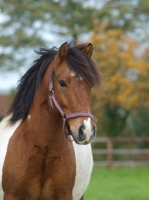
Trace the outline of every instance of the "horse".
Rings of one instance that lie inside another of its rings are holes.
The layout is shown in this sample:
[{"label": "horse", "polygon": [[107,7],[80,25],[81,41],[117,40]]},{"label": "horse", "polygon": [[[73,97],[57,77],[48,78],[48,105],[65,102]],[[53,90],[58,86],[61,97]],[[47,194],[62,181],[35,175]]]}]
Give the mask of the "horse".
[{"label": "horse", "polygon": [[96,120],[91,111],[91,88],[96,85],[100,85],[100,75],[94,62],[91,57],[93,51],[93,47],[91,43],[72,46],[65,41],[59,48],[53,47],[49,49],[40,47],[36,52],[39,56],[19,81],[16,94],[11,104],[7,114],[0,125],[0,199],[9,200],[83,200],[84,193],[89,183],[93,165],[93,160],[92,156],[91,143],[96,134]]}]

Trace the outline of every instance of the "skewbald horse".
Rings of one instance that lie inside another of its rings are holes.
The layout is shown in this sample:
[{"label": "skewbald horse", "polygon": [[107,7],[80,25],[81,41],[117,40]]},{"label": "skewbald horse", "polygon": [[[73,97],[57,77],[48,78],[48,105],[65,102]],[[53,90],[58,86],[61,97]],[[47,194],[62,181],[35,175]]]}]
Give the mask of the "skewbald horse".
[{"label": "skewbald horse", "polygon": [[96,131],[96,121],[94,117],[91,113],[90,103],[91,93],[91,88],[95,85],[100,83],[100,76],[94,63],[91,58],[93,49],[92,44],[82,45],[71,47],[67,43],[63,43],[58,50],[54,47],[50,49],[41,48],[36,52],[40,55],[39,59],[35,60],[33,65],[20,80],[17,92],[7,115],[0,124],[0,199],[9,200],[83,200],[83,195],[87,187],[89,182],[93,164],[90,141],[94,138]]}]

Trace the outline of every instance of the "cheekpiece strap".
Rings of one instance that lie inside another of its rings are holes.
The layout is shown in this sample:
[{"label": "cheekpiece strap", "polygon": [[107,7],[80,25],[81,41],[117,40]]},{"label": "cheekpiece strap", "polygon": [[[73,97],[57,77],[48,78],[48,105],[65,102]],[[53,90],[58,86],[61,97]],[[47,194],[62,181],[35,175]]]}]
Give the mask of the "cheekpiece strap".
[{"label": "cheekpiece strap", "polygon": [[67,131],[66,124],[67,120],[79,117],[90,117],[94,122],[96,125],[97,120],[91,113],[83,111],[71,113],[65,113],[59,104],[55,97],[54,90],[54,84],[53,86],[54,78],[54,71],[53,69],[51,76],[49,80],[49,102],[52,108],[53,109],[54,109],[53,104],[55,105],[55,106],[59,111],[63,119],[63,128],[65,135],[66,133],[66,137],[69,135],[71,135],[68,130]]}]

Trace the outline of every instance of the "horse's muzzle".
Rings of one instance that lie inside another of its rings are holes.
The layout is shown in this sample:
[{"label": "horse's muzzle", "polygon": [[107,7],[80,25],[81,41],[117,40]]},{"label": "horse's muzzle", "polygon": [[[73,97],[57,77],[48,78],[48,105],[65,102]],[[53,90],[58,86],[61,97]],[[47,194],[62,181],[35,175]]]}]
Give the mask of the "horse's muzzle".
[{"label": "horse's muzzle", "polygon": [[77,135],[73,130],[69,130],[71,131],[71,134],[74,140],[77,144],[87,144],[91,142],[94,138],[96,134],[96,125],[91,126],[90,129],[83,124],[84,125],[80,125],[79,129],[78,127],[78,131]]}]

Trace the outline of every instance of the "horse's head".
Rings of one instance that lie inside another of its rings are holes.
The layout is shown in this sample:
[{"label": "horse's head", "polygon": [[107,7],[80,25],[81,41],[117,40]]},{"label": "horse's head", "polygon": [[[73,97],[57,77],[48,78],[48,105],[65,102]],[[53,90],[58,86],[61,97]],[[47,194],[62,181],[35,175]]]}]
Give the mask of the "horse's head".
[{"label": "horse's head", "polygon": [[95,119],[91,113],[91,109],[90,105],[91,101],[91,87],[95,84],[99,82],[99,75],[95,66],[91,59],[93,48],[91,44],[84,46],[75,47],[71,48],[67,43],[64,43],[59,49],[55,57],[53,74],[51,77],[49,87],[49,95],[51,106],[55,103],[55,106],[61,114],[63,118],[64,122],[64,130],[67,134],[71,134],[76,143],[81,144],[86,144],[90,142],[94,137],[96,133],[96,128]]},{"label": "horse's head", "polygon": [[[74,47],[70,47],[66,42],[58,50],[54,48],[49,49],[41,48],[36,52],[41,56],[36,60],[34,62],[33,66],[24,74],[19,83],[17,92],[8,113],[11,114],[10,123],[13,124],[19,120],[26,120],[30,122],[36,119],[41,117],[41,112],[40,108],[48,113],[53,111],[53,118],[57,116],[57,120],[59,120],[60,114],[63,119],[63,129],[66,135],[72,135],[73,139],[79,144],[86,144],[90,142],[94,137],[96,133],[96,121],[94,117],[91,113],[90,100],[91,102],[91,89],[95,84],[99,84],[100,80],[100,76],[96,68],[94,63],[91,59],[93,48],[91,44],[85,45],[79,45]],[[47,109],[47,84],[49,84],[49,101],[51,109]],[[28,114],[29,116],[31,112],[31,119],[28,119]],[[44,105],[46,108],[42,109]],[[57,123],[60,124],[61,120]],[[48,80],[50,75],[50,81]]]}]

